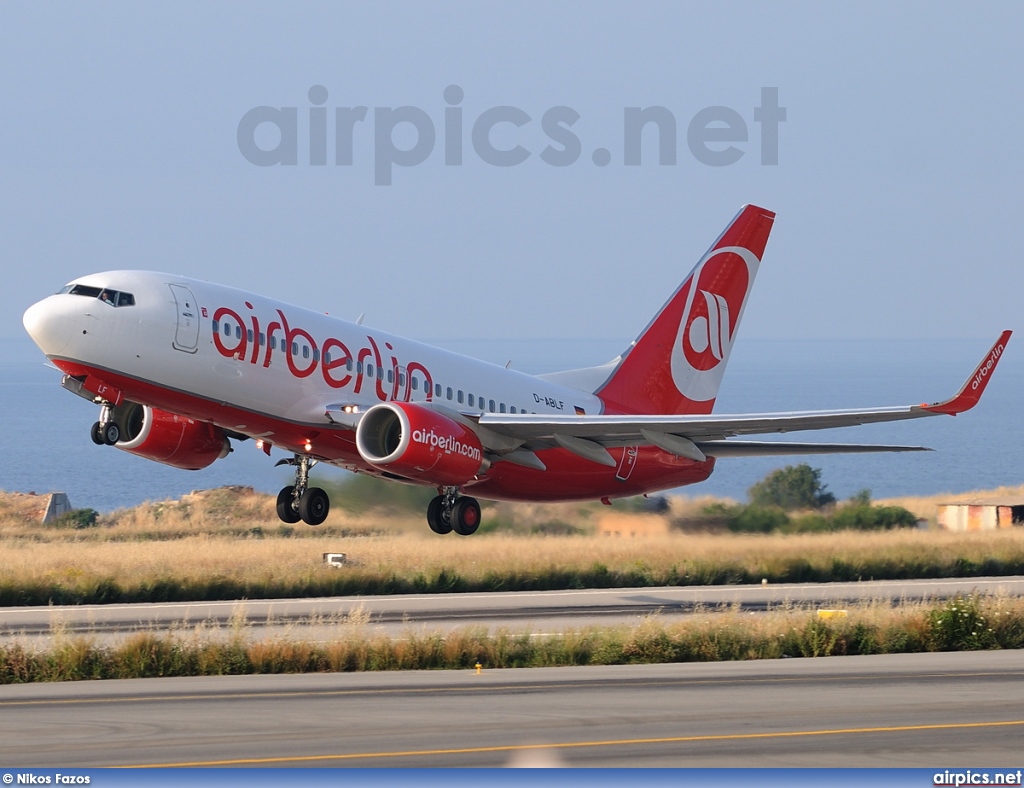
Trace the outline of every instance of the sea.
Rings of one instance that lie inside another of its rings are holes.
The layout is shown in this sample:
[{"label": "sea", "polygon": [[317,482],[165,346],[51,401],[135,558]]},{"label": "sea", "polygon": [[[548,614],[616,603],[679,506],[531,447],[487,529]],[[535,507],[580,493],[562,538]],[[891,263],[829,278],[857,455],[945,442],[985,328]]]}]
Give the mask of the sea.
[{"label": "sea", "polygon": [[[66,492],[73,506],[107,512],[149,501],[175,499],[193,490],[241,484],[274,494],[293,477],[288,467],[274,468],[274,462],[288,455],[275,450],[270,459],[251,442],[236,442],[232,454],[201,471],[178,470],[91,442],[88,430],[98,416],[98,407],[60,388],[60,374],[27,338],[0,339],[0,402],[11,421],[3,431],[0,480],[1,490],[39,493]],[[1024,483],[1024,441],[1021,433],[1020,404],[1024,390],[1024,342],[1019,350],[1011,340],[981,404],[964,414],[793,435],[792,440],[920,445],[935,449],[925,453],[743,458],[721,458],[709,481],[677,491],[687,495],[713,495],[745,500],[748,488],[776,468],[805,461],[821,471],[821,479],[839,500],[868,489],[874,498],[958,493]],[[714,412],[722,414],[887,406],[937,401],[952,396],[986,353],[994,337],[965,340],[737,340]],[[533,374],[604,363],[625,348],[629,340],[587,339],[500,340],[442,339],[431,343]],[[342,480],[347,472],[320,464],[313,473],[323,479]]]}]

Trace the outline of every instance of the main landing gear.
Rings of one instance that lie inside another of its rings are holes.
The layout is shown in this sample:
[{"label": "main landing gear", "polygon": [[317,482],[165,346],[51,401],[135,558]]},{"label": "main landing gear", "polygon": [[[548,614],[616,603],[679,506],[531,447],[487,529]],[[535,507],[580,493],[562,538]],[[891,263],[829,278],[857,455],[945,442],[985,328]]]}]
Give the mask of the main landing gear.
[{"label": "main landing gear", "polygon": [[98,445],[115,445],[120,439],[120,426],[112,419],[113,409],[109,404],[104,403],[101,408],[100,420],[94,423],[91,429],[90,436],[93,442]]},{"label": "main landing gear", "polygon": [[458,496],[457,487],[444,487],[441,494],[432,499],[427,509],[427,522],[432,531],[439,534],[447,534],[454,530],[458,534],[466,536],[474,534],[481,523],[481,509],[476,499],[466,496]]},{"label": "main landing gear", "polygon": [[317,461],[303,455],[296,454],[293,458],[280,460],[276,465],[295,465],[295,484],[282,488],[278,495],[276,507],[279,518],[286,523],[295,523],[301,520],[311,526],[318,526],[324,522],[328,514],[330,506],[329,496],[322,488],[308,487],[308,478],[309,470]]}]

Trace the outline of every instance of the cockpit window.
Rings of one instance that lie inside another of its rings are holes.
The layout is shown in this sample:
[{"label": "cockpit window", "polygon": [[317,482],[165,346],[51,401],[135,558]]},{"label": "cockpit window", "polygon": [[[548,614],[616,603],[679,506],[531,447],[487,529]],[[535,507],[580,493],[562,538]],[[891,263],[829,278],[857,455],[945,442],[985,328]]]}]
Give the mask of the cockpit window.
[{"label": "cockpit window", "polygon": [[107,304],[116,307],[135,306],[135,299],[133,294],[109,289],[78,284],[76,285],[68,285],[61,289],[58,294],[69,294],[97,298]]}]

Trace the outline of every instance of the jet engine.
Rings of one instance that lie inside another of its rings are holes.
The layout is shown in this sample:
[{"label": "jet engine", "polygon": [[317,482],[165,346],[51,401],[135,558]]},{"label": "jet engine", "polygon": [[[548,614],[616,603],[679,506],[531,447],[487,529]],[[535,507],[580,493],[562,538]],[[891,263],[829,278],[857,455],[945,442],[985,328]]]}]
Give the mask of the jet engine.
[{"label": "jet engine", "polygon": [[484,465],[483,450],[478,437],[472,429],[428,408],[412,403],[390,402],[372,406],[361,418],[356,430],[356,447],[362,459],[373,467],[401,476],[438,485],[460,485],[474,478]]},{"label": "jet engine", "polygon": [[121,438],[115,445],[126,452],[182,469],[195,470],[207,467],[217,459],[225,457],[231,450],[230,444],[224,432],[219,427],[183,416],[136,403],[126,401],[113,409],[112,417],[121,429]]}]

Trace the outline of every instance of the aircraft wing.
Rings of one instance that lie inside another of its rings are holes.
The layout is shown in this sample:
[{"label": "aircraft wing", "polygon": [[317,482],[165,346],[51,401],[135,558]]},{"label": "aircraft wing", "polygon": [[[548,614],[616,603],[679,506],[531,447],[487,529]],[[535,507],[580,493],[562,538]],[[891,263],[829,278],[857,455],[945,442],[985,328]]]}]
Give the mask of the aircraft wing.
[{"label": "aircraft wing", "polygon": [[478,424],[487,430],[520,442],[520,452],[558,446],[603,464],[608,464],[607,447],[631,445],[653,445],[680,456],[700,460],[707,456],[731,456],[765,454],[806,454],[875,451],[904,451],[925,450],[921,447],[737,441],[729,440],[736,437],[806,431],[963,413],[977,404],[1002,354],[1011,332],[1005,330],[954,397],[936,403],[880,408],[728,415],[555,415],[486,413],[479,416]]}]

